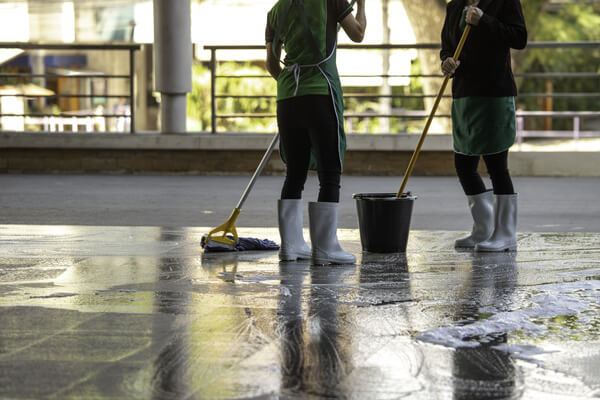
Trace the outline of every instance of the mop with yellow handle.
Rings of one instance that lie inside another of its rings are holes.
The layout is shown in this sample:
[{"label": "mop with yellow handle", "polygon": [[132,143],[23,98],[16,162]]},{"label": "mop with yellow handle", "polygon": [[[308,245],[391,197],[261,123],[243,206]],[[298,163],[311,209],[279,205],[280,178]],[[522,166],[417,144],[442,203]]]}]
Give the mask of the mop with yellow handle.
[{"label": "mop with yellow handle", "polygon": [[[420,139],[408,165],[404,178],[396,197],[399,198],[408,196],[404,192],[408,180],[411,175],[424,142],[434,117],[447,86],[450,79],[450,75],[446,75],[429,116]],[[470,32],[471,26],[467,24],[464,30],[458,45],[453,56],[453,60],[458,60]]]},{"label": "mop with yellow handle", "polygon": [[[201,244],[205,251],[228,251],[251,250],[274,250],[280,248],[275,243],[266,239],[262,240],[249,238],[239,238],[235,224],[237,218],[241,212],[241,208],[249,194],[257,178],[261,173],[269,159],[279,138],[279,132],[275,136],[250,181],[240,200],[228,220],[202,237]],[[353,7],[357,0],[352,0],[350,6]],[[340,27],[338,24],[338,32]]]},{"label": "mop with yellow handle", "polygon": [[264,169],[276,145],[279,138],[279,132],[274,137],[236,206],[227,220],[222,224],[218,226],[202,237],[201,244],[205,251],[213,251],[217,252],[230,251],[257,250],[276,250],[280,247],[275,243],[267,239],[241,238],[238,235],[235,223],[242,210],[242,207],[254,185],[256,180]]}]

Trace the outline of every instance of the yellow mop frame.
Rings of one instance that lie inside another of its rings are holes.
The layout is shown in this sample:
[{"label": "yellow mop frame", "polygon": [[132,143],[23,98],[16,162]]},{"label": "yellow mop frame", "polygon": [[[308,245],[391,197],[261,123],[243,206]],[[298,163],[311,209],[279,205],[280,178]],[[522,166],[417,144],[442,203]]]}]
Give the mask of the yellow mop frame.
[{"label": "yellow mop frame", "polygon": [[[268,161],[276,145],[279,138],[279,132],[274,137],[257,168],[250,180],[237,205],[233,210],[229,218],[222,224],[211,230],[206,238],[205,242],[213,241],[234,248],[239,238],[236,228],[235,223],[242,209],[242,207],[254,185],[257,178],[262,172]],[[231,234],[233,239],[228,238],[226,234]],[[217,235],[220,231],[223,234]]]}]

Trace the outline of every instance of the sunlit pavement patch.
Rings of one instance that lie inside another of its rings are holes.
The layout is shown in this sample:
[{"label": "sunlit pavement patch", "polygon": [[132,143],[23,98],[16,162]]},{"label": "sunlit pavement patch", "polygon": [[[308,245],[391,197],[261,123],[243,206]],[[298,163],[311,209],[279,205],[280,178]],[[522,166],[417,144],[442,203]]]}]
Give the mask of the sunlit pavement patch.
[{"label": "sunlit pavement patch", "polygon": [[[40,226],[0,225],[0,398],[251,398],[343,398],[476,399],[491,398],[576,399],[600,397],[600,234],[520,234],[518,253],[480,254],[455,251],[452,246],[459,232],[412,231],[406,254],[362,254],[357,230],[340,230],[342,246],[358,256],[358,265],[314,267],[307,261],[279,263],[277,252],[202,253],[198,242],[208,228]],[[278,240],[278,229],[239,229],[241,236]]]}]

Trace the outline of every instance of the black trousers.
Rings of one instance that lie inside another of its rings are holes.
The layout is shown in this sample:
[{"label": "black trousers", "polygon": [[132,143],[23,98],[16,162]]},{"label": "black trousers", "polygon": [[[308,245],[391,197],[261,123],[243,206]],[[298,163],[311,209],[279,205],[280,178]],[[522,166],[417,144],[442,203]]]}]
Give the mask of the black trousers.
[{"label": "black trousers", "polygon": [[317,170],[320,186],[318,201],[323,202],[339,202],[340,183],[342,167],[340,157],[337,119],[333,105],[331,95],[308,95],[282,100],[277,103],[277,118],[281,143],[286,161],[286,176],[281,195],[281,199],[300,199],[306,182],[310,159],[310,149],[314,150],[317,163]]},{"label": "black trousers", "polygon": [[[486,191],[485,185],[477,169],[481,156],[472,156],[455,153],[455,166],[458,177],[466,195],[475,195],[480,194]],[[486,165],[492,184],[494,193],[499,195],[514,194],[514,188],[507,164],[508,150],[500,153],[482,156]]]}]

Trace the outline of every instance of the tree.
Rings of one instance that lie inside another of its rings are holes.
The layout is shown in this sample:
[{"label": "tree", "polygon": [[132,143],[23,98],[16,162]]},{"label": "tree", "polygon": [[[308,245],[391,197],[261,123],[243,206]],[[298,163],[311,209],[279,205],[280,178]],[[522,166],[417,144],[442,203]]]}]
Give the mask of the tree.
[{"label": "tree", "polygon": [[[380,95],[385,96],[380,99],[380,112],[384,114],[390,114],[392,110],[392,100],[390,96],[392,93],[392,88],[389,82],[389,77],[384,76],[382,85],[380,89]],[[382,15],[383,43],[390,43],[391,32],[389,17],[389,0],[382,0]],[[390,50],[382,50],[382,62],[383,60],[382,71],[383,75],[388,75],[390,70],[390,60],[391,54]],[[388,118],[382,118],[381,123],[381,131],[385,133],[391,132],[391,120]]]},{"label": "tree", "polygon": [[[524,13],[528,31],[528,41],[535,41],[540,25],[541,18],[550,0],[529,0],[522,3]],[[527,54],[527,51],[513,52],[513,69],[516,74],[521,68],[523,61]]]},{"label": "tree", "polygon": [[[537,17],[537,24],[532,32],[538,41],[585,42],[596,42],[600,40],[600,4],[590,4],[572,3],[548,10]],[[566,78],[554,77],[521,80],[519,87],[521,93],[576,93],[583,94],[588,93],[588,97],[583,96],[573,97],[539,98],[523,97],[519,101],[526,110],[569,111],[584,111],[597,109],[597,78],[592,77]],[[565,48],[554,49],[531,49],[523,53],[518,61],[520,70],[528,72],[571,73],[600,73],[600,49]],[[566,119],[541,121],[537,120],[529,121],[529,129],[571,129],[571,121]]]},{"label": "tree", "polygon": [[[441,31],[445,17],[447,0],[401,0],[410,22],[416,38],[417,43],[439,43],[440,39]],[[419,50],[419,59],[423,75],[431,75],[440,74],[440,66],[439,51],[435,50]],[[442,82],[441,78],[427,78],[423,80],[424,90],[425,94],[438,94]],[[450,132],[450,119],[435,119],[432,128],[432,132]],[[441,102],[438,114],[449,114],[450,110],[450,102]],[[425,98],[425,105],[428,110],[432,108],[434,100],[433,98]],[[439,27],[438,30],[431,27]]]}]

